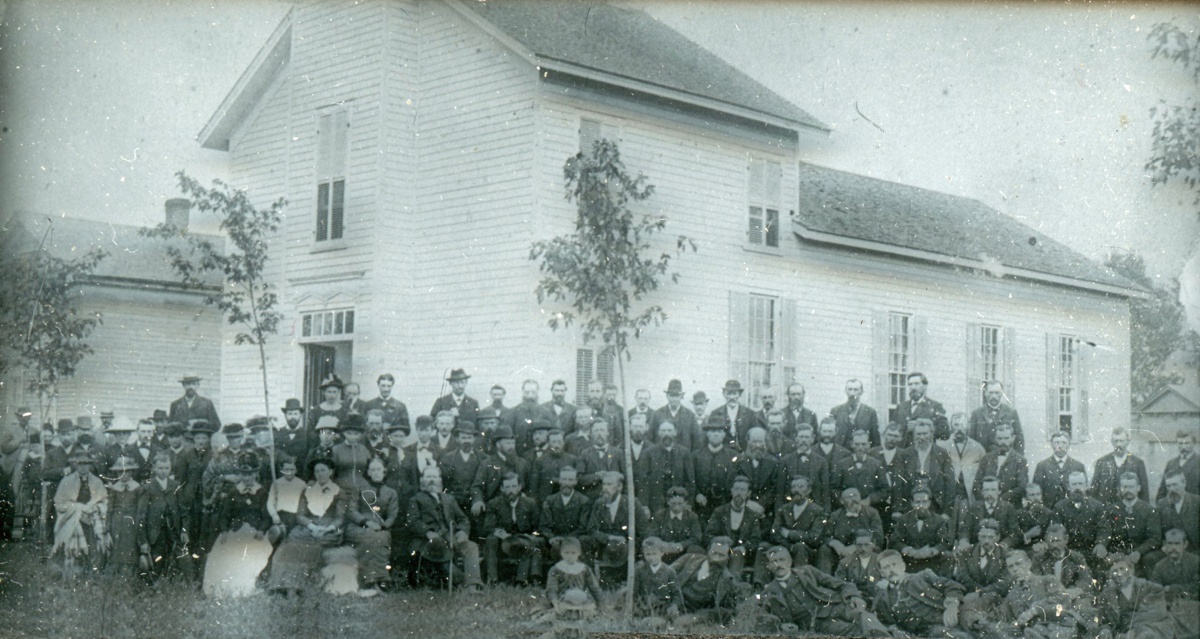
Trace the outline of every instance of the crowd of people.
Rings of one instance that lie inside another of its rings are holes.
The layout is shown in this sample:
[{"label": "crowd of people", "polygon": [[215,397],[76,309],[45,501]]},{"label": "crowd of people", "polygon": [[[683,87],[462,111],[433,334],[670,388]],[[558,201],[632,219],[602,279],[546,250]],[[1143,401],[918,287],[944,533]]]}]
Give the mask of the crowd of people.
[{"label": "crowd of people", "polygon": [[[1129,430],[1111,431],[1112,452],[1095,461],[1092,472],[1070,454],[1070,434],[1052,434],[1052,455],[1032,466],[1024,455],[1027,434],[998,381],[985,384],[983,406],[969,414],[951,413],[927,395],[928,380],[921,372],[908,375],[908,399],[896,408],[892,422],[862,401],[862,382],[846,382],[847,401],[819,415],[806,406],[803,385],[788,386],[784,403],[765,390],[757,410],[745,405],[739,381],[727,381],[713,410],[701,390],[687,404],[680,380],[669,380],[663,406],[651,408],[652,392],[638,389],[634,408],[620,407],[613,387],[593,381],[579,407],[567,402],[567,383],[555,380],[544,404],[536,380],[525,381],[518,405],[505,406],[505,388],[493,385],[486,405],[467,395],[468,374],[457,368],[446,378],[451,390],[415,419],[394,395],[394,375],[379,375],[375,399],[362,400],[359,387],[331,375],[320,386],[322,402],[307,409],[297,398],[284,402],[281,421],[262,416],[223,425],[212,402],[198,394],[200,378],[183,377],[184,396],[138,423],[104,412],[97,428],[83,418],[30,429],[27,409],[0,436],[4,472],[0,534],[17,539],[33,531],[44,486],[54,556],[66,576],[95,573],[146,579],[194,579],[212,593],[240,593],[263,589],[286,596],[320,588],[368,596],[434,583],[478,591],[484,583],[505,582],[542,589],[557,614],[582,616],[607,605],[625,584],[625,562],[631,541],[639,558],[632,586],[638,615],[683,622],[727,623],[750,604],[770,630],[858,636],[1111,637],[1165,639],[1200,636],[1200,532],[1200,467],[1194,430],[1182,430],[1153,497],[1144,462],[1129,451]],[[624,487],[629,462],[637,498],[631,503]]]}]

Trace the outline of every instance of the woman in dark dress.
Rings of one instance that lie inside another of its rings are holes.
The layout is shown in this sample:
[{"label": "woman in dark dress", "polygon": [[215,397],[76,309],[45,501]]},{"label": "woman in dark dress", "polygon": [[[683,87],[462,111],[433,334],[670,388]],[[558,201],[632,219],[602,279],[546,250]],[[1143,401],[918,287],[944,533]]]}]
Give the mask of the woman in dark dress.
[{"label": "woman in dark dress", "polygon": [[347,415],[347,408],[342,399],[344,384],[336,374],[331,374],[323,380],[319,387],[323,399],[316,407],[310,408],[307,414],[307,426],[310,433],[315,431],[317,423],[321,417],[328,415],[338,418],[339,424]]},{"label": "woman in dark dress", "polygon": [[108,517],[108,529],[111,540],[111,547],[106,566],[105,572],[120,577],[131,577],[137,574],[138,570],[139,551],[137,517],[137,503],[142,487],[134,478],[132,472],[139,468],[138,464],[129,456],[119,456],[109,470],[118,478],[107,487],[109,496]]},{"label": "woman in dark dress", "polygon": [[259,575],[267,565],[273,548],[264,535],[271,522],[266,506],[269,490],[259,482],[260,463],[256,453],[246,452],[238,455],[236,468],[240,479],[235,483],[225,482],[214,503],[215,510],[214,523],[219,535],[207,557],[204,579],[204,593],[215,596],[242,596],[253,592]]}]

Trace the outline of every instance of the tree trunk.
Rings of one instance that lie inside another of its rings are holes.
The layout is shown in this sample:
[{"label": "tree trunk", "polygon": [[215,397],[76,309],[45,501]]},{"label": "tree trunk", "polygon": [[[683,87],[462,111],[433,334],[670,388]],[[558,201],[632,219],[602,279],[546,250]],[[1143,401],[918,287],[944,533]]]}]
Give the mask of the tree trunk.
[{"label": "tree trunk", "polygon": [[[628,505],[627,510],[628,541],[627,546],[627,575],[625,605],[625,618],[627,623],[633,622],[635,565],[637,537],[636,522],[636,507],[631,440],[630,425],[621,415],[625,425],[623,429],[625,472],[625,481]],[[622,406],[626,403],[625,378],[623,362],[624,350],[618,347],[616,354]]]}]

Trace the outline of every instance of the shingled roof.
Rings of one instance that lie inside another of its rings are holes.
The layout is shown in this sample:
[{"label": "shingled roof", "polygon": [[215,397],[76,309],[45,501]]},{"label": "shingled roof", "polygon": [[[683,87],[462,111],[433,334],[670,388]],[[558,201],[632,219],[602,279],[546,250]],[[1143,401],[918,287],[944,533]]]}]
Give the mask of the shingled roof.
[{"label": "shingled roof", "polygon": [[793,223],[795,232],[803,239],[834,244],[981,269],[997,275],[1009,275],[1133,296],[1145,294],[1142,288],[1053,239],[976,200],[801,163],[799,209]]},{"label": "shingled roof", "polygon": [[642,11],[600,3],[554,0],[487,0],[464,3],[475,12],[552,68],[554,60],[616,77],[640,81],[781,119],[798,126],[828,132],[828,126],[704,48]]},{"label": "shingled roof", "polygon": [[[36,250],[45,236],[44,248],[50,255],[65,259],[80,255],[93,248],[101,248],[108,254],[96,267],[92,277],[98,283],[119,283],[123,285],[176,288],[180,287],[179,278],[171,266],[163,239],[141,237],[137,226],[78,218],[57,218],[52,221],[44,217],[20,215],[7,222],[8,245],[16,250]],[[210,274],[205,282],[212,286],[220,286],[220,276]],[[222,242],[221,236],[203,235],[206,239]],[[49,235],[45,233],[47,226],[51,226]]]}]

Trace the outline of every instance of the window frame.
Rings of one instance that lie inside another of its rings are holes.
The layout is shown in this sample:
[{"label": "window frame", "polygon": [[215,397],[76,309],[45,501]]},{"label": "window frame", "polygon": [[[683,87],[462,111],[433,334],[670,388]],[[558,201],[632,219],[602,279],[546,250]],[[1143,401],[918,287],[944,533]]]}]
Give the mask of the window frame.
[{"label": "window frame", "polygon": [[750,155],[747,167],[745,246],[747,249],[775,253],[781,252],[782,242],[780,226],[784,209],[782,189],[783,181],[783,162]]},{"label": "window frame", "polygon": [[346,238],[346,194],[351,123],[350,110],[347,104],[339,104],[319,110],[316,115],[316,142],[314,168],[315,198],[314,212],[316,217],[312,233],[312,246],[314,251],[328,250],[344,247]]}]

